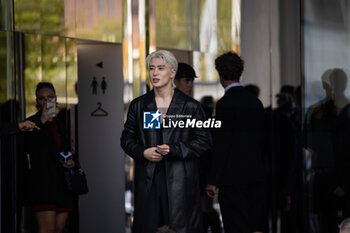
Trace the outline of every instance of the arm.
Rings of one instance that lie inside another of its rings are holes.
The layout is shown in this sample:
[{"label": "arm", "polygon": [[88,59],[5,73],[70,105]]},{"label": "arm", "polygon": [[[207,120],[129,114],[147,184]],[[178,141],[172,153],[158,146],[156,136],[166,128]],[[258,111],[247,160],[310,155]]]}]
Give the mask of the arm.
[{"label": "arm", "polygon": [[36,125],[36,124],[28,120],[20,122],[19,121],[18,126],[20,131],[33,131],[34,129],[34,128],[38,130],[39,130],[41,129],[37,126]]},{"label": "arm", "polygon": [[137,161],[141,161],[142,160],[144,151],[148,148],[139,143],[137,127],[138,121],[137,113],[135,104],[132,102],[130,105],[128,112],[127,119],[124,125],[124,129],[122,133],[120,141],[121,145],[121,146],[125,152],[135,160]]},{"label": "arm", "polygon": [[40,128],[34,123],[30,121],[26,120],[24,121],[17,123],[19,124],[13,123],[1,123],[0,128],[0,136],[9,136],[14,135],[20,133],[20,131],[33,131],[35,127],[35,129],[40,130]]}]

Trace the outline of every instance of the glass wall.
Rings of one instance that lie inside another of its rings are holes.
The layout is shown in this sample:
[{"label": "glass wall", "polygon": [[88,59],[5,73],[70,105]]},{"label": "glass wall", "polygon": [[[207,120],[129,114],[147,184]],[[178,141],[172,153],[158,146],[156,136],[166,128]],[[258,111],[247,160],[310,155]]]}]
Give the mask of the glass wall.
[{"label": "glass wall", "polygon": [[348,1],[344,0],[337,1],[325,0],[320,1],[312,0],[304,0],[304,6],[303,31],[304,59],[303,63],[304,67],[305,88],[304,95],[305,112],[304,116],[305,134],[305,175],[309,193],[309,207],[308,211],[310,222],[309,228],[310,232],[325,232],[329,233],[338,232],[338,225],[340,221],[350,216],[350,197],[349,193],[350,183],[350,149],[349,145],[350,133],[350,94],[349,90],[350,86],[349,80],[350,74],[350,6]]},{"label": "glass wall", "polygon": [[13,7],[12,1],[5,0],[1,0],[0,3],[0,30],[5,30],[9,31],[13,29]]},{"label": "glass wall", "polygon": [[35,88],[37,83],[43,81],[53,83],[56,89],[58,108],[64,108],[69,104],[75,104],[78,102],[77,95],[75,91],[75,85],[77,81],[77,53],[76,40],[68,38],[55,36],[47,36],[35,34],[30,34],[24,33],[24,64],[25,62],[24,74],[26,109],[26,117],[36,112],[35,101]]},{"label": "glass wall", "polygon": [[95,40],[109,42],[122,42],[122,0],[35,0],[14,0],[15,18],[15,30],[23,32],[46,34],[85,39]]},{"label": "glass wall", "polygon": [[[196,0],[176,1],[168,2],[154,0],[154,14],[150,14],[150,19],[154,18],[155,23],[154,28],[155,36],[154,45],[158,48],[169,48],[182,51],[193,51],[193,54],[185,59],[178,57],[180,61],[186,62],[193,66],[199,78],[195,80],[194,91],[194,98],[199,99],[205,95],[211,95],[216,99],[222,96],[223,92],[219,83],[219,79],[214,67],[214,61],[217,55],[230,50],[240,53],[240,38],[241,0],[226,0],[220,1]],[[152,23],[149,27],[152,28]]]}]

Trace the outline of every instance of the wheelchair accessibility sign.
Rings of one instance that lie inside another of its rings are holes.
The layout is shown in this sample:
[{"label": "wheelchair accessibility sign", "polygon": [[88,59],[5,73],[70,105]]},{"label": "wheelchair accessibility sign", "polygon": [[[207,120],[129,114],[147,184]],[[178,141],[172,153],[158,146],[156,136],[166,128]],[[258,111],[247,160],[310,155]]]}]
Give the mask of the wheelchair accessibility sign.
[{"label": "wheelchair accessibility sign", "polygon": [[143,123],[144,129],[160,129],[161,127],[161,114],[158,109],[157,112],[144,112],[143,115]]}]

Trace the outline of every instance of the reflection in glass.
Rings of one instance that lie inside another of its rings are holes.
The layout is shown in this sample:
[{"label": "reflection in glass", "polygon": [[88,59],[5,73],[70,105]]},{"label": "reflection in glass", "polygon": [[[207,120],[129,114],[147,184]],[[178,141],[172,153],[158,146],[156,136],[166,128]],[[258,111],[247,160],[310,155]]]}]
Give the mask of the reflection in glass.
[{"label": "reflection in glass", "polygon": [[78,102],[78,98],[77,94],[76,85],[78,81],[77,59],[77,41],[74,39],[66,38],[65,41],[65,47],[66,51],[65,55],[66,55],[65,59],[66,71],[66,79],[67,85],[66,83],[67,93],[67,103],[70,104],[77,104]]},{"label": "reflection in glass", "polygon": [[51,82],[56,87],[58,107],[63,108],[70,103],[77,103],[77,98],[75,90],[75,84],[77,81],[77,52],[76,41],[73,39],[55,36],[43,36],[32,34],[24,34],[25,54],[24,60],[25,64],[24,76],[26,93],[26,117],[36,112],[35,101],[35,88],[37,83],[41,81]]},{"label": "reflection in glass", "polygon": [[[188,50],[198,50],[202,52],[219,53],[230,50],[239,51],[240,27],[240,0],[208,0],[180,1],[180,0],[168,2],[167,1],[155,0],[153,5],[155,12],[156,47],[158,47]],[[150,14],[150,20],[152,20],[152,14]]]},{"label": "reflection in glass", "polygon": [[25,96],[26,116],[32,115],[36,112],[35,101],[35,90],[36,84],[42,80],[41,64],[42,60],[41,46],[42,40],[40,35],[32,34],[24,34],[24,49],[25,47],[24,55],[25,53],[24,60],[25,67],[24,72]]},{"label": "reflection in glass", "polygon": [[13,27],[13,2],[11,1],[0,1],[0,30],[6,30],[10,31]]},{"label": "reflection in glass", "polygon": [[16,31],[29,32],[40,32],[40,1],[36,0],[29,1],[25,0],[15,0],[14,8],[15,20],[15,29]]},{"label": "reflection in glass", "polygon": [[44,34],[57,35],[85,39],[91,39],[109,42],[122,42],[122,0],[74,0],[70,1],[64,0],[15,0],[15,30],[23,32],[32,32]]},{"label": "reflection in glass", "polygon": [[96,40],[104,41],[109,42],[122,42],[122,0],[75,0],[76,4],[75,16],[76,18],[76,37],[78,38]]},{"label": "reflection in glass", "polygon": [[304,49],[305,95],[304,103],[306,107],[305,122],[306,144],[305,142],[306,181],[309,188],[310,204],[309,212],[312,217],[310,229],[319,229],[318,232],[323,233],[338,232],[338,224],[344,219],[350,216],[350,197],[348,193],[350,189],[350,151],[349,144],[350,136],[349,78],[350,73],[349,66],[350,62],[349,39],[350,29],[349,25],[350,9],[347,1],[319,1],[309,0],[304,2]]},{"label": "reflection in glass", "polygon": [[223,96],[224,90],[219,82],[219,78],[218,74],[215,69],[214,64],[215,59],[217,55],[215,54],[209,53],[193,52],[193,66],[196,71],[198,77],[194,83],[194,99],[200,100],[204,96],[208,95],[212,96],[216,101]]},{"label": "reflection in glass", "polygon": [[197,6],[197,1],[181,0],[167,1],[159,0],[155,0],[154,8],[156,19],[155,18],[156,26],[156,46],[159,47],[179,49],[188,50],[197,49],[199,48],[194,48],[194,44],[198,44],[196,42],[197,38],[192,38],[192,32],[197,32],[199,17],[199,2]]},{"label": "reflection in glass", "polygon": [[40,0],[40,32],[44,34],[48,34],[61,35],[63,36],[66,35],[66,30],[64,22],[64,0]]},{"label": "reflection in glass", "polygon": [[13,93],[14,89],[14,77],[13,62],[12,64],[14,54],[13,51],[13,37],[11,32],[6,32],[0,31],[0,71],[1,69],[0,76],[0,104],[5,103],[7,100],[14,99]]}]

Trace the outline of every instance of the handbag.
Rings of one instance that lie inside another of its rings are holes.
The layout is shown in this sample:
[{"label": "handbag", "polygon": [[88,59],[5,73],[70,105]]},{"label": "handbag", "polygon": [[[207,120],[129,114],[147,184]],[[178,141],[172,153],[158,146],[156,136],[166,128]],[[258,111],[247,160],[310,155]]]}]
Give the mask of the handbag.
[{"label": "handbag", "polygon": [[88,189],[87,181],[85,173],[81,167],[80,168],[72,169],[67,169],[65,172],[65,178],[67,189],[72,193],[78,195],[80,195],[88,193],[89,190]]}]

